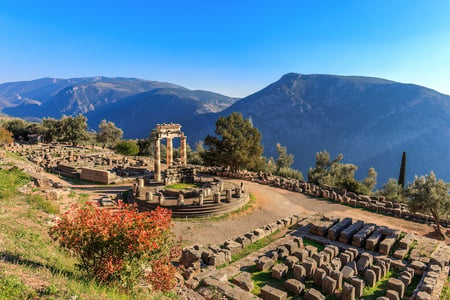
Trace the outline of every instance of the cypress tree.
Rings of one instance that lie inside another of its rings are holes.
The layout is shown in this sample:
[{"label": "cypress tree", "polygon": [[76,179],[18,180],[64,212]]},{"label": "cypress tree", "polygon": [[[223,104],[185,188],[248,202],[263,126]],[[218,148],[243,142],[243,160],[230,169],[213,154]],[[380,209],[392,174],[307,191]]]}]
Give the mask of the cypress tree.
[{"label": "cypress tree", "polygon": [[398,184],[402,186],[403,189],[405,187],[405,183],[406,165],[406,152],[403,152],[402,157],[400,171],[398,180]]}]

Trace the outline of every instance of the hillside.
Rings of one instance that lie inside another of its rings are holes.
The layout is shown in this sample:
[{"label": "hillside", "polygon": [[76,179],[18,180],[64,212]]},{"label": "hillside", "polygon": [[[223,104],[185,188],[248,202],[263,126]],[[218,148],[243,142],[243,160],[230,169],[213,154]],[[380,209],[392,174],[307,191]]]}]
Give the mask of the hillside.
[{"label": "hillside", "polygon": [[305,75],[290,73],[263,89],[241,100],[206,91],[190,90],[173,84],[135,79],[98,77],[60,80],[56,79],[42,79],[28,82],[0,84],[0,101],[7,102],[10,107],[3,110],[7,114],[24,117],[37,117],[70,115],[86,113],[90,128],[96,129],[102,119],[110,120],[123,129],[126,138],[146,138],[157,123],[172,122],[181,123],[191,145],[214,132],[214,123],[219,116],[224,116],[236,111],[251,119],[253,123],[262,133],[266,156],[276,156],[275,145],[278,141],[295,155],[295,167],[307,174],[307,169],[314,165],[315,153],[326,149],[334,156],[343,152],[345,161],[360,166],[356,176],[363,179],[369,167],[375,167],[379,176],[379,186],[389,178],[398,176],[402,151],[407,151],[407,181],[411,182],[415,174],[422,175],[434,170],[438,177],[450,182],[450,97],[424,87],[368,77],[324,75]]},{"label": "hillside", "polygon": [[279,142],[295,155],[295,166],[306,174],[308,167],[313,166],[316,152],[327,149],[334,156],[343,152],[345,161],[359,165],[358,178],[364,177],[369,167],[375,167],[379,176],[379,183],[384,184],[390,176],[397,178],[402,152],[407,151],[407,181],[412,181],[414,174],[425,174],[433,169],[440,178],[450,181],[450,119],[450,97],[420,86],[367,77],[322,75],[304,75],[291,73],[284,75],[281,79],[265,88],[239,101],[219,114],[227,115],[234,111],[241,112],[245,117],[250,118],[255,126],[261,131],[266,155],[275,155],[275,144]]},{"label": "hillside", "polygon": [[96,109],[104,105],[112,104],[128,96],[159,88],[174,88],[185,89],[183,87],[168,83],[130,78],[123,78],[91,77],[90,78],[70,79],[41,79],[30,82],[26,82],[8,83],[0,85],[0,99],[7,107],[3,111],[8,114],[19,117],[54,117],[58,118],[64,115],[72,115],[83,114]]},{"label": "hillside", "polygon": [[90,127],[95,128],[100,121],[105,118],[114,122],[116,125],[124,130],[126,137],[131,138],[147,137],[156,124],[173,122],[182,124],[184,132],[189,132],[191,141],[199,140],[204,138],[201,128],[205,128],[210,124],[214,124],[215,118],[214,113],[221,111],[236,101],[236,99],[224,96],[219,94],[206,91],[168,88],[161,88],[128,97],[114,104],[106,106],[90,113],[86,114]]}]

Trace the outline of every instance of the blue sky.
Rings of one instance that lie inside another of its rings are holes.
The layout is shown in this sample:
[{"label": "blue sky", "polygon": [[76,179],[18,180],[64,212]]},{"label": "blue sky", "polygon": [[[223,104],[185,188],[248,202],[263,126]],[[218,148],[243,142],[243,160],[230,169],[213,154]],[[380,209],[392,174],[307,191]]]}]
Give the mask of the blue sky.
[{"label": "blue sky", "polygon": [[193,89],[206,89],[232,96],[242,97],[261,89],[287,72],[374,76],[402,82],[420,84],[450,95],[450,1],[376,1],[313,0],[277,1],[252,0],[231,1],[171,1],[108,1],[98,0],[56,1],[38,0],[34,1],[6,0],[0,2],[0,82],[27,80],[43,77],[122,76],[172,82]]}]

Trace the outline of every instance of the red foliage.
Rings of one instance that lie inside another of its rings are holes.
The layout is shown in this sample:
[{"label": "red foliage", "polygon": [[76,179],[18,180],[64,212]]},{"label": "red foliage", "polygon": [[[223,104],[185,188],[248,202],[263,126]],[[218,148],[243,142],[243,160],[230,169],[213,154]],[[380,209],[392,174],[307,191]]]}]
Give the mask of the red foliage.
[{"label": "red foliage", "polygon": [[[61,217],[57,224],[50,229],[50,236],[59,243],[61,247],[78,257],[80,261],[80,268],[88,274],[104,282],[115,280],[126,281],[126,286],[130,283],[136,283],[138,279],[146,279],[153,284],[153,288],[159,290],[168,290],[174,287],[175,268],[169,263],[177,256],[179,248],[174,241],[171,229],[171,211],[160,207],[150,212],[139,212],[134,208],[119,202],[118,209],[114,210],[101,208],[90,204],[82,206],[75,206]],[[146,274],[142,265],[152,272]]]}]

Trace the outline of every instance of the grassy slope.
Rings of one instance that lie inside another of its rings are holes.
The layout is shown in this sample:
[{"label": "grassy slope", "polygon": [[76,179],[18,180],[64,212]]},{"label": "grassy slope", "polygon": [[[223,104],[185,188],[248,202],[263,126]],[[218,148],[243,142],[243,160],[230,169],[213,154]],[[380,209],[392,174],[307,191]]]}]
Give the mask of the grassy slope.
[{"label": "grassy slope", "polygon": [[150,295],[144,292],[129,295],[112,286],[101,285],[95,282],[85,280],[82,274],[76,269],[76,260],[60,250],[49,238],[48,233],[53,213],[59,213],[59,203],[45,200],[38,196],[29,196],[18,193],[17,189],[29,181],[28,176],[20,171],[14,170],[0,170],[0,299],[67,299],[75,295],[80,299],[134,299],[139,298],[154,299],[163,297],[158,295]]}]

